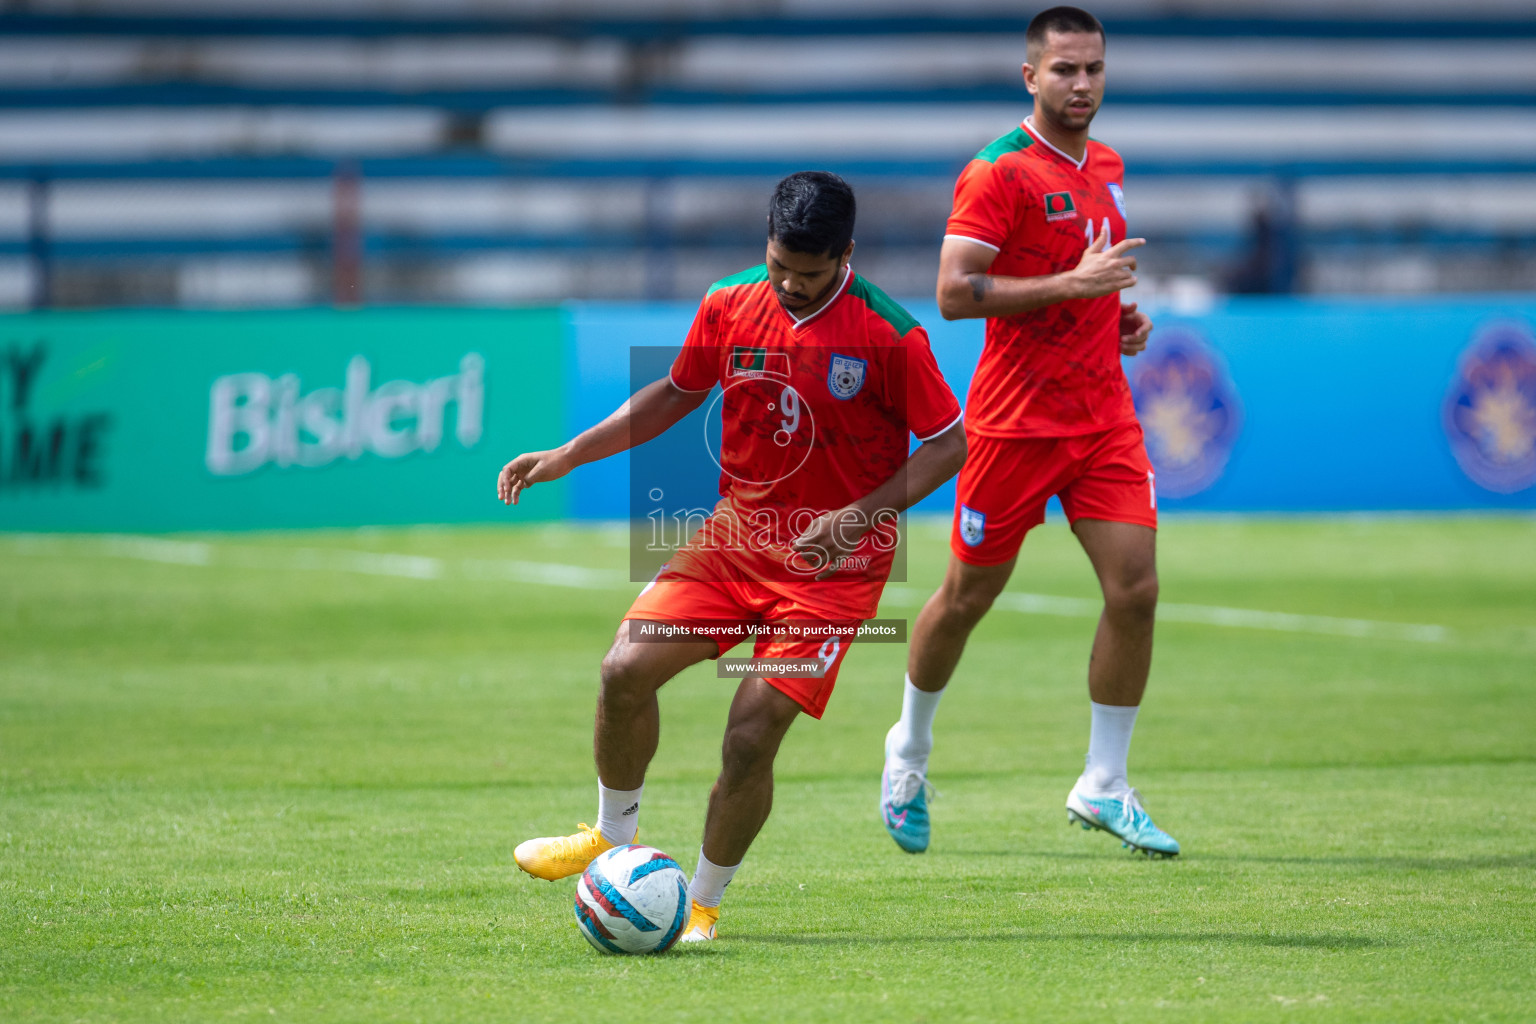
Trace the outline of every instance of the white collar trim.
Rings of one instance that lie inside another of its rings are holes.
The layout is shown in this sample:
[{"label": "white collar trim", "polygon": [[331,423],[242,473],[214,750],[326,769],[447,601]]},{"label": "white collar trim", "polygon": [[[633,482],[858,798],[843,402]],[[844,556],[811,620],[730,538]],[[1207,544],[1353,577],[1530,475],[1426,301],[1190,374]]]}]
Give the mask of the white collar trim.
[{"label": "white collar trim", "polygon": [[1025,118],[1022,126],[1039,142],[1049,149],[1074,165],[1076,169],[1081,170],[1087,161],[1087,153],[1086,146],[1083,158],[1079,160],[1066,153],[1049,142],[1035,127],[1032,122],[1032,115]]},{"label": "white collar trim", "polygon": [[780,307],[791,320],[793,329],[798,329],[814,320],[833,306],[847,288],[854,274],[850,264],[844,270],[843,279],[832,295],[821,308],[803,319],[799,319],[781,305]]}]

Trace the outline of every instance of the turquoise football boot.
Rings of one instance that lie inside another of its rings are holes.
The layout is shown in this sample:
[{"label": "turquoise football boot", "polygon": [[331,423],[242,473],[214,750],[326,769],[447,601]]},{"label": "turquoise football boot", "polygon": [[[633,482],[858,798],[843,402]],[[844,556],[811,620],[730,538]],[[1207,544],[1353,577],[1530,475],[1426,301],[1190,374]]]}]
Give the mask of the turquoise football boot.
[{"label": "turquoise football boot", "polygon": [[1066,801],[1069,824],[1079,824],[1084,830],[1097,829],[1105,831],[1121,839],[1124,846],[1149,857],[1172,858],[1180,853],[1180,843],[1156,826],[1141,803],[1138,790],[1129,789],[1115,797],[1086,796],[1075,784]]},{"label": "turquoise football boot", "polygon": [[930,822],[927,805],[929,794],[936,795],[922,771],[904,766],[890,755],[891,736],[888,731],[885,747],[885,764],[882,776],[880,808],[881,816],[887,830],[900,848],[910,853],[921,853],[927,849],[930,841]]}]

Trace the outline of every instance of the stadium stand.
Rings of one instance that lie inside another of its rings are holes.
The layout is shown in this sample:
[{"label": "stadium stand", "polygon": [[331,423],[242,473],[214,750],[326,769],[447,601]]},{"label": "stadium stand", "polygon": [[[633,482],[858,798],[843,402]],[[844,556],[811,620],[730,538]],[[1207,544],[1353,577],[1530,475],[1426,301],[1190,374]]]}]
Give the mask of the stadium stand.
[{"label": "stadium stand", "polygon": [[[856,0],[829,7],[800,0],[566,0],[494,4],[419,0],[31,1],[0,13],[0,305],[292,305],[324,301],[338,290],[335,253],[360,248],[363,279],[346,287],[370,302],[518,302],[577,298],[691,298],[723,268],[759,259],[762,197],[776,175],[810,165],[841,171],[861,190],[860,267],[898,293],[928,295],[953,177],[968,155],[1017,122],[1028,107],[1017,73],[1027,15],[1014,3]],[[1218,291],[1410,292],[1531,289],[1536,282],[1536,17],[1528,3],[1470,0],[1451,12],[1423,1],[1114,2],[1096,5],[1110,30],[1110,99],[1094,130],[1126,156],[1132,226],[1149,237],[1143,291],[1190,298]]]}]

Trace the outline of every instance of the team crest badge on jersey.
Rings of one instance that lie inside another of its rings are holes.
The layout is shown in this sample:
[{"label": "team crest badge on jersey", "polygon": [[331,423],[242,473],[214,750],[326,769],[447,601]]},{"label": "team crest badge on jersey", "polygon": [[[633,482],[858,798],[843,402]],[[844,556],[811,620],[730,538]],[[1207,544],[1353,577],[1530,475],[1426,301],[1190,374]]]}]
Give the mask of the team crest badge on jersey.
[{"label": "team crest badge on jersey", "polygon": [[1536,485],[1536,340],[1524,324],[1503,321],[1485,328],[1463,354],[1443,407],[1443,425],[1458,464],[1470,479],[1485,489],[1504,494],[1516,493]]},{"label": "team crest badge on jersey", "polygon": [[1161,330],[1154,343],[1136,360],[1130,379],[1137,415],[1143,427],[1148,455],[1154,467],[1157,491],[1164,497],[1184,498],[1204,491],[1221,478],[1241,430],[1243,416],[1239,396],[1219,355],[1191,330],[1174,328]]},{"label": "team crest badge on jersey", "polygon": [[975,547],[983,541],[985,533],[986,515],[962,504],[959,507],[959,531],[962,542],[968,546]]},{"label": "team crest badge on jersey", "polygon": [[867,360],[833,354],[828,375],[828,385],[830,393],[839,400],[851,399],[860,391],[863,385],[867,368]]},{"label": "team crest badge on jersey", "polygon": [[1051,222],[1074,219],[1078,216],[1072,194],[1068,191],[1045,194],[1043,198],[1043,205],[1046,221]]},{"label": "team crest badge on jersey", "polygon": [[1106,185],[1109,191],[1117,209],[1122,218],[1127,217],[1124,199],[1123,187],[1118,183],[1111,182]]}]

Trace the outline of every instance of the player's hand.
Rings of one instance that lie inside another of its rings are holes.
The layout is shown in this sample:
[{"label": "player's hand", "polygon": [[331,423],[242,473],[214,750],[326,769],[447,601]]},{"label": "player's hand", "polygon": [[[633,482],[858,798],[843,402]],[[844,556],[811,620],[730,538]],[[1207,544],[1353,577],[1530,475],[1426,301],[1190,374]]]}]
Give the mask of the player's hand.
[{"label": "player's hand", "polygon": [[499,473],[497,484],[497,496],[505,505],[518,505],[520,492],[536,483],[557,479],[567,474],[572,467],[568,457],[561,448],[544,451],[521,454],[506,464]]},{"label": "player's hand", "polygon": [[1145,349],[1153,326],[1151,319],[1144,313],[1138,311],[1136,303],[1122,303],[1120,317],[1120,353],[1125,356],[1135,356]]},{"label": "player's hand", "polygon": [[800,535],[791,542],[790,546],[797,556],[794,567],[804,570],[817,568],[816,581],[826,580],[839,570],[841,559],[855,549],[872,524],[860,510],[848,508],[825,513],[812,521]]},{"label": "player's hand", "polygon": [[1135,274],[1137,262],[1135,257],[1125,255],[1130,250],[1147,244],[1144,238],[1126,239],[1109,247],[1108,219],[1097,237],[1087,246],[1079,263],[1069,274],[1076,281],[1079,298],[1095,298],[1133,287],[1137,281]]}]

